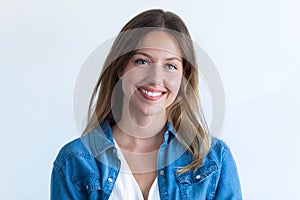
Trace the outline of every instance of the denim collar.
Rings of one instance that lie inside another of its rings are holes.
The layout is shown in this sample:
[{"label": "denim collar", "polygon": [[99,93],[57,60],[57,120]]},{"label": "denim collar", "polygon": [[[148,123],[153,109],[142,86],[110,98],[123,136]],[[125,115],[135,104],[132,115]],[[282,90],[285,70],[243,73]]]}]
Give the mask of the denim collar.
[{"label": "denim collar", "polygon": [[[111,127],[116,123],[114,121],[110,121],[107,119],[101,123],[89,133],[81,137],[81,140],[85,147],[96,157],[97,157],[102,153],[110,148],[114,147],[114,143],[113,138],[112,131]],[[176,133],[174,129],[169,121],[167,121],[166,124],[166,130],[164,134],[164,144],[169,144],[172,139],[176,136]]]}]

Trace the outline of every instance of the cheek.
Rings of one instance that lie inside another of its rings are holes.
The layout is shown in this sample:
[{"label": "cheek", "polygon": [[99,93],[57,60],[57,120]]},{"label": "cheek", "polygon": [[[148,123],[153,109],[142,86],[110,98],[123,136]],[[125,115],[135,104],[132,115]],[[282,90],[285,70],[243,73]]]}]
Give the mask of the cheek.
[{"label": "cheek", "polygon": [[138,70],[132,69],[130,70],[125,72],[122,77],[122,86],[124,93],[130,94],[131,95],[136,89],[136,84],[140,82],[143,78],[143,74],[141,74]]},{"label": "cheek", "polygon": [[181,78],[183,77],[179,76],[174,76],[176,77],[172,77],[168,78],[167,85],[167,86],[173,95],[177,96],[178,93],[180,88],[181,82]]}]

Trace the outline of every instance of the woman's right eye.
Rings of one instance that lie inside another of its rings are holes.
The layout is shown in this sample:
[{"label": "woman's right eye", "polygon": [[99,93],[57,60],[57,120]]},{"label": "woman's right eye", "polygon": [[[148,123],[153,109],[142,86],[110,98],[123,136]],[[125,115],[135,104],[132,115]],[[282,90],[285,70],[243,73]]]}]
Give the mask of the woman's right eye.
[{"label": "woman's right eye", "polygon": [[141,65],[147,65],[148,63],[146,60],[142,59],[136,59],[135,62],[136,64]]}]

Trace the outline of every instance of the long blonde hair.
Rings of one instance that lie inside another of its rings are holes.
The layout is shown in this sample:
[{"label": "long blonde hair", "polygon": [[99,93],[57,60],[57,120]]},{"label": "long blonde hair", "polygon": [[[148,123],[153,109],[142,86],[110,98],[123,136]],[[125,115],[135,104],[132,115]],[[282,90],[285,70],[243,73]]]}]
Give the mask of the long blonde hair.
[{"label": "long blonde hair", "polygon": [[[146,34],[157,29],[167,32],[173,36],[177,41],[181,50],[183,62],[183,76],[178,96],[174,102],[167,108],[167,118],[177,133],[179,141],[190,151],[193,156],[193,161],[188,165],[177,171],[181,173],[192,169],[196,170],[210,149],[210,136],[204,116],[200,106],[198,90],[198,71],[193,44],[188,30],[181,18],[171,12],[166,12],[159,9],[152,9],[144,12],[138,15],[128,22],[122,29],[115,40],[104,63],[104,67],[93,91],[89,106],[87,124],[85,129],[83,135],[87,134],[100,123],[107,119],[117,121],[120,119],[122,108],[123,90],[118,84],[119,80],[118,75],[124,68],[132,56]],[[116,93],[119,96],[116,98]]]}]

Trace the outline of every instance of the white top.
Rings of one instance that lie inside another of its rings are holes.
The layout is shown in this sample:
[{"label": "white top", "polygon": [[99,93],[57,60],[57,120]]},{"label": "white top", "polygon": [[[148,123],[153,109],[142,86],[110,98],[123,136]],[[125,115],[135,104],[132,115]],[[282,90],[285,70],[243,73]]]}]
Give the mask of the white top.
[{"label": "white top", "polygon": [[[121,166],[120,171],[109,199],[110,200],[144,200],[143,196],[138,184],[131,171],[126,160],[125,159],[116,141],[114,141],[117,150],[118,156],[121,162]],[[157,177],[156,177],[150,189],[148,197],[148,200],[158,200],[160,199],[159,194],[159,190],[157,181]]]}]

